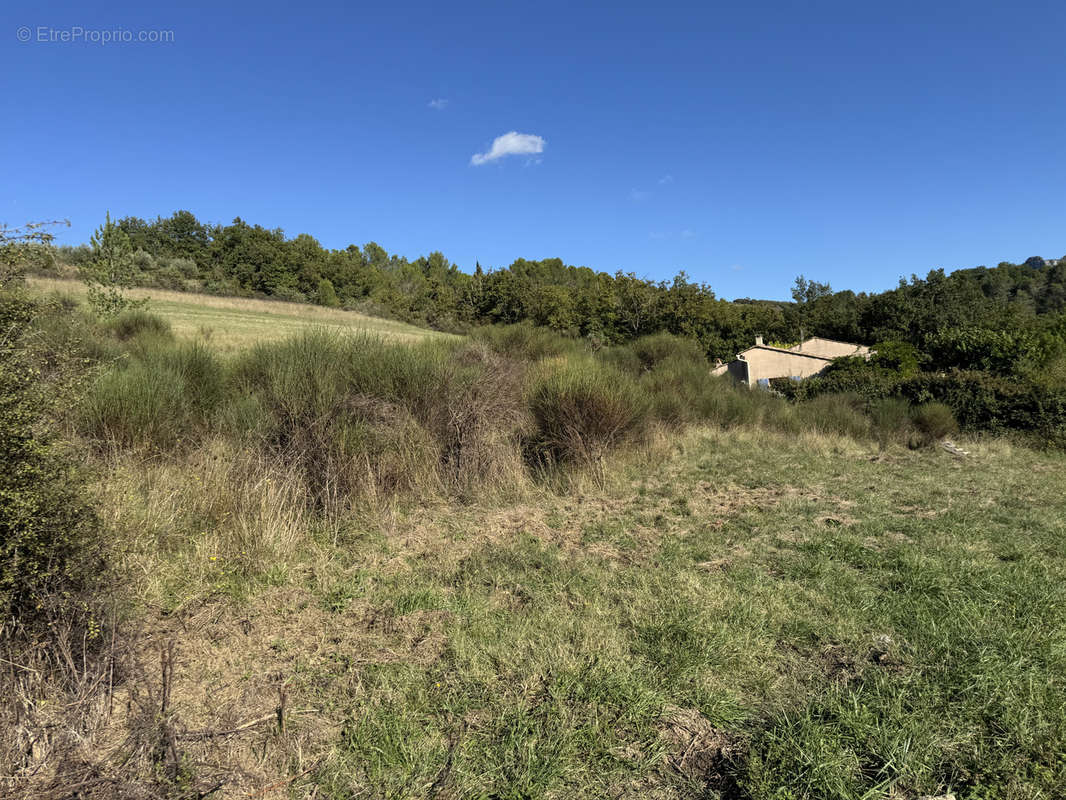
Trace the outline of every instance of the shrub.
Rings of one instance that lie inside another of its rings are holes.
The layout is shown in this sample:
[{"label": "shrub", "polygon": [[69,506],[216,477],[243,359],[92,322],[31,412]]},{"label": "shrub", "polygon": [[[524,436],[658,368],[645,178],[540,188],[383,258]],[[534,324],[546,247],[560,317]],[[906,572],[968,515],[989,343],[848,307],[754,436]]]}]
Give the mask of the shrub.
[{"label": "shrub", "polygon": [[340,301],[335,290],[333,283],[327,278],[323,278],[319,281],[316,293],[316,300],[318,304],[329,307],[340,307]]},{"label": "shrub", "polygon": [[222,370],[214,355],[200,342],[175,344],[150,339],[136,341],[130,361],[100,375],[89,391],[81,410],[80,425],[83,432],[100,443],[130,445],[144,444],[163,450],[194,439],[205,430],[209,414],[222,397]]},{"label": "shrub", "polygon": [[698,366],[709,370],[707,359],[699,344],[696,340],[663,332],[638,338],[629,345],[639,360],[644,370],[650,370],[667,360]]},{"label": "shrub", "polygon": [[177,257],[169,260],[168,268],[177,271],[184,279],[194,279],[199,277],[199,270],[195,261],[188,258]]},{"label": "shrub", "polygon": [[865,402],[859,395],[843,393],[823,395],[801,403],[795,407],[794,412],[798,426],[802,429],[812,430],[820,433],[847,436],[857,439],[864,439],[870,434],[871,422],[864,412]]},{"label": "shrub", "polygon": [[38,306],[35,314],[33,335],[24,343],[46,379],[69,380],[72,372],[80,374],[86,366],[116,360],[122,355],[123,347],[99,325],[98,321],[91,313],[75,304],[73,308],[66,299],[58,298]]},{"label": "shrub", "polygon": [[515,359],[533,361],[576,353],[581,349],[581,345],[575,340],[543,327],[536,327],[529,322],[516,324],[485,326],[474,331],[470,336],[476,341],[482,342],[498,353]]},{"label": "shrub", "polygon": [[869,408],[869,414],[873,431],[882,448],[892,441],[907,442],[912,433],[911,416],[911,405],[905,400],[898,397],[890,397],[874,401]]},{"label": "shrub", "polygon": [[673,362],[699,368],[708,373],[710,368],[703,351],[695,340],[663,332],[642,337],[624,345],[618,345],[600,350],[597,355],[601,360],[635,376],[651,371],[664,362]]},{"label": "shrub", "polygon": [[659,362],[640,377],[639,385],[650,403],[653,416],[662,422],[678,425],[714,417],[716,405],[711,396],[718,390],[718,383],[705,364],[680,356],[675,355]]},{"label": "shrub", "polygon": [[914,426],[926,439],[930,444],[957,432],[958,425],[950,408],[945,404],[938,402],[929,402],[914,408],[912,412],[912,419]]},{"label": "shrub", "polygon": [[531,443],[538,454],[554,462],[596,463],[612,448],[642,432],[648,419],[648,409],[635,382],[617,370],[588,359],[574,358],[560,364],[546,364],[532,378],[527,399],[535,430]]},{"label": "shrub", "polygon": [[142,249],[138,249],[133,253],[132,260],[133,266],[136,271],[141,273],[152,272],[157,268],[158,264],[151,254]]},{"label": "shrub", "polygon": [[[93,597],[104,579],[104,530],[85,497],[84,485],[57,447],[44,425],[51,409],[46,387],[28,354],[16,338],[7,340],[0,353],[0,482],[0,640],[16,636],[51,636],[57,623],[67,630],[82,624],[81,634],[90,638]],[[23,332],[34,309],[30,302],[8,296],[0,305],[0,319],[5,330]]]},{"label": "shrub", "polygon": [[306,303],[308,299],[306,295],[297,289],[286,286],[276,286],[269,292],[274,299],[289,302]]},{"label": "shrub", "polygon": [[912,344],[900,341],[887,341],[875,345],[870,360],[871,365],[894,373],[901,377],[908,377],[917,373],[922,359],[921,355]]},{"label": "shrub", "polygon": [[[521,369],[479,344],[460,346],[451,343],[393,344],[371,337],[340,337],[316,330],[288,341],[256,347],[236,363],[231,379],[232,393],[256,397],[263,415],[252,433],[290,462],[303,464],[307,482],[321,501],[328,480],[341,487],[338,494],[406,490],[420,487],[434,490],[445,485],[464,492],[497,475],[512,474],[516,466],[519,433],[525,417],[521,404]],[[359,466],[359,476],[338,479],[331,472],[346,462]],[[221,415],[231,429],[240,429],[238,415],[227,410]]]},{"label": "shrub", "polygon": [[121,341],[127,341],[144,333],[172,340],[173,336],[170,323],[158,316],[141,309],[131,309],[119,313],[105,322],[105,328],[111,332]]}]

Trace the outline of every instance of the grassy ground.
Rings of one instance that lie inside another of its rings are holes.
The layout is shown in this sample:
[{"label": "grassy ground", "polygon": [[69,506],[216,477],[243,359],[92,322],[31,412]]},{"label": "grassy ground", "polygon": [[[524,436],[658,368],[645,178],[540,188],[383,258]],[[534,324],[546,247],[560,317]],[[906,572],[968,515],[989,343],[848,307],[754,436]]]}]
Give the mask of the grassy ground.
[{"label": "grassy ground", "polygon": [[[127,519],[138,521],[126,565],[142,577],[145,683],[157,681],[160,650],[173,640],[177,650],[170,709],[184,757],[180,780],[190,793],[222,783],[215,797],[287,797],[346,798],[468,797],[501,798],[910,798],[954,792],[958,798],[1051,798],[1066,785],[1066,476],[1062,456],[1040,454],[995,442],[967,444],[973,454],[959,460],[940,450],[883,452],[850,439],[702,428],[614,466],[604,482],[589,482],[564,494],[533,487],[520,497],[461,505],[388,506],[341,529],[318,530],[293,554],[250,579],[238,559],[220,558],[206,529],[201,537],[165,538],[165,482],[150,466],[121,473]],[[130,702],[116,701],[97,752],[129,753]],[[210,484],[210,465],[186,478]],[[275,723],[277,706],[286,708],[284,731]],[[284,505],[283,486],[267,505]]]},{"label": "grassy ground", "polygon": [[[280,340],[311,327],[323,327],[342,332],[372,333],[395,340],[412,341],[447,335],[394,321],[371,317],[357,313],[306,304],[226,297],[152,289],[133,289],[128,294],[135,298],[150,297],[150,310],[169,321],[175,333],[182,338],[207,340],[217,351],[226,352],[241,349],[256,342]],[[34,290],[84,296],[87,287],[80,281],[32,277],[27,281]]]}]

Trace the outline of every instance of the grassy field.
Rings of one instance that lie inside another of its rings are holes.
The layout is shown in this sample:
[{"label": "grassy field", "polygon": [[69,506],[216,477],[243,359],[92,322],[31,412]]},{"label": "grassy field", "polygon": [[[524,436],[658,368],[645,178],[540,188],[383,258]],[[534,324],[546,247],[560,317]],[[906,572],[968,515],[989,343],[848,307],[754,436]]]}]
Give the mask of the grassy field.
[{"label": "grassy field", "polygon": [[[238,350],[256,342],[280,340],[311,327],[322,327],[340,332],[369,333],[395,340],[412,341],[448,335],[394,321],[372,317],[357,313],[305,304],[253,299],[236,298],[153,289],[134,289],[127,293],[134,298],[150,298],[149,310],[169,321],[175,333],[181,338],[206,340],[215,349],[222,352]],[[86,291],[86,285],[80,281],[33,277],[28,279],[29,286],[38,292],[57,292],[83,297]]]},{"label": "grassy field", "polygon": [[[200,341],[175,341],[145,314],[99,323],[51,303],[35,319],[42,334],[26,338],[50,387],[83,386],[56,419],[93,482],[85,490],[103,520],[95,529],[115,569],[99,614],[80,629],[57,626],[52,649],[11,655],[1,676],[14,702],[0,703],[0,793],[37,798],[544,798],[919,800],[951,793],[959,800],[1061,798],[1066,769],[1066,455],[1026,449],[1001,439],[960,440],[966,456],[950,455],[920,422],[933,407],[894,401],[868,412],[846,394],[795,404],[712,377],[703,354],[686,340],[660,335],[592,354],[576,341],[524,326],[477,331],[468,338],[397,344],[369,336],[333,336],[319,329],[222,356]],[[67,629],[95,639],[92,666],[78,665]]]},{"label": "grassy field", "polygon": [[[233,730],[249,720],[269,721],[225,736],[182,740],[189,787],[224,785],[217,796],[238,797],[275,785],[265,796],[332,798],[482,797],[509,798],[915,798],[952,792],[959,798],[1050,798],[1066,786],[1066,477],[1063,459],[994,442],[969,444],[972,454],[960,460],[940,450],[886,452],[842,438],[702,428],[617,463],[603,482],[587,481],[564,494],[536,488],[508,501],[388,506],[338,529],[311,531],[298,549],[251,580],[239,557],[222,556],[210,534],[174,539],[162,466],[133,468],[119,480],[128,503],[122,514],[138,532],[126,565],[143,578],[146,674],[154,681],[161,648],[178,643],[170,710],[179,730]],[[184,477],[210,495],[218,469],[207,459]],[[272,720],[282,693],[290,715],[283,731]],[[121,731],[126,721],[118,711],[109,726]],[[281,487],[266,507],[285,501]]]}]

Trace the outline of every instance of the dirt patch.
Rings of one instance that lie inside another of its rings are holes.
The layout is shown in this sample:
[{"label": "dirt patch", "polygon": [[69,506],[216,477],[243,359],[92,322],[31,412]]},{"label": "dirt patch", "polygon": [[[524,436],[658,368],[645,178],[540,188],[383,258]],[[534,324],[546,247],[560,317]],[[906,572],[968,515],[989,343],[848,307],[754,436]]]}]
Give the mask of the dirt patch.
[{"label": "dirt patch", "polygon": [[668,769],[690,780],[702,783],[705,787],[719,792],[724,797],[734,797],[736,790],[735,767],[746,751],[743,741],[739,735],[716,727],[696,709],[668,706],[664,711],[661,724],[660,734],[667,746],[666,763]]}]

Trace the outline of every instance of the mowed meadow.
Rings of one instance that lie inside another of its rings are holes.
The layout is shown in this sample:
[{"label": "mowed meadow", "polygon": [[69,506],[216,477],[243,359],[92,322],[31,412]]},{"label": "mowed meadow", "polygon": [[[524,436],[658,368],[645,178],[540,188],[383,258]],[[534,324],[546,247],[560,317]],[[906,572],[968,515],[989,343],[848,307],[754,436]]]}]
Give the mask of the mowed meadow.
[{"label": "mowed meadow", "polygon": [[[131,289],[127,293],[133,300],[149,300],[152,312],[167,321],[176,336],[187,340],[202,339],[218,352],[230,352],[257,342],[282,339],[309,327],[320,327],[340,333],[365,332],[400,341],[414,341],[448,335],[431,330],[354,312],[300,303],[259,299],[228,297],[160,289]],[[87,288],[82,281],[32,276],[26,281],[33,291],[43,294],[57,293],[83,299]]]},{"label": "mowed meadow", "polygon": [[945,407],[828,394],[799,404],[715,379],[698,345],[666,334],[600,350],[531,326],[488,327],[465,337],[444,336],[339,311],[151,292],[151,306],[101,322],[39,281],[26,351],[43,383],[67,388],[53,414],[63,442],[81,461],[113,581],[90,626],[64,628],[66,652],[90,653],[84,660],[14,658],[0,714],[0,787],[24,797],[557,798],[921,798],[1051,798],[1066,785],[1066,466],[1062,453],[1032,450],[1001,438],[955,438],[967,455],[952,455],[938,445],[956,427]]}]

